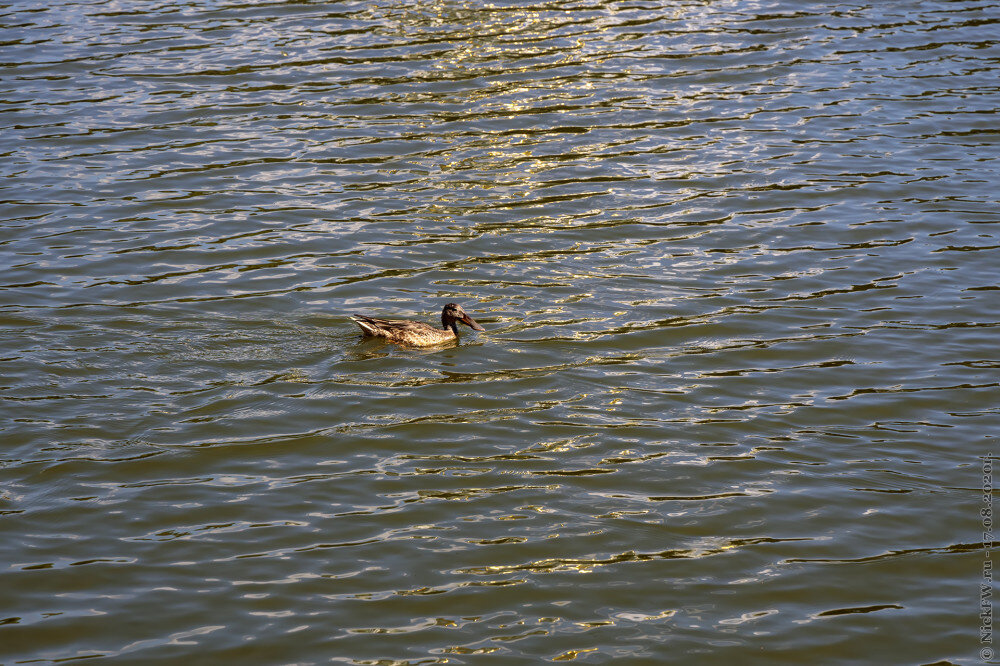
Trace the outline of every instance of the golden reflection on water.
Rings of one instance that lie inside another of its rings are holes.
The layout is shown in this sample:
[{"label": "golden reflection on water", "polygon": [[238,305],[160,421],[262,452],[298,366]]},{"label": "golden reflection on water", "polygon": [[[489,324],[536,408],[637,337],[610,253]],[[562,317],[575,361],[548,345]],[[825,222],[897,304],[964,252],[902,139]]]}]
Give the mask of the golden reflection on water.
[{"label": "golden reflection on water", "polygon": [[[137,662],[192,659],[243,664],[249,651],[278,662],[416,663],[490,654],[511,661],[731,662],[759,652],[806,664],[821,650],[827,662],[969,662],[976,653],[972,577],[984,549],[970,503],[995,420],[995,202],[991,134],[981,120],[994,112],[989,6],[963,0],[924,9],[756,2],[480,4],[464,2],[125,7],[23,1],[0,29],[7,59],[0,116],[7,201],[0,213],[2,374],[0,556],[15,564],[3,581],[1,660],[14,663],[105,657]],[[489,330],[440,348],[414,350],[361,339],[346,315],[370,311],[433,322],[446,301],[461,301]]]}]

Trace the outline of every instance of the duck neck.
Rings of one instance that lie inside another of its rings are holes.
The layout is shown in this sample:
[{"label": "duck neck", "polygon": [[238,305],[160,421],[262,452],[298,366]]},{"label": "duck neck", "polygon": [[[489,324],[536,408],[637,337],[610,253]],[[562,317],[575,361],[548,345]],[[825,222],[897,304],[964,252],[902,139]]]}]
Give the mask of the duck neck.
[{"label": "duck neck", "polygon": [[458,337],[458,332],[456,322],[456,320],[450,318],[443,314],[441,319],[442,323],[442,330],[451,330]]}]

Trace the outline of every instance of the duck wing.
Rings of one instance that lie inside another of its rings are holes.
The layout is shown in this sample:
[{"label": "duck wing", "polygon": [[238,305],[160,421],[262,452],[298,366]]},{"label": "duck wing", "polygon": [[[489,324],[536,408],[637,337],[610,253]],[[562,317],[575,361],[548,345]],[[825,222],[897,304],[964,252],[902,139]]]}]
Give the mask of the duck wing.
[{"label": "duck wing", "polygon": [[384,319],[371,317],[359,314],[353,314],[352,319],[361,329],[365,335],[380,337],[405,338],[413,336],[424,336],[438,332],[435,328],[425,323],[411,320]]}]

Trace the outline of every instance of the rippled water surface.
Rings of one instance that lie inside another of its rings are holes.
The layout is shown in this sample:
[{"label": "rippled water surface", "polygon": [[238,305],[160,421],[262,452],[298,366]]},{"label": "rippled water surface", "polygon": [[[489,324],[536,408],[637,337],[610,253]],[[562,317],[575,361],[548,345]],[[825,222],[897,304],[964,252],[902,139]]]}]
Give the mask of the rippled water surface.
[{"label": "rippled water surface", "polygon": [[[94,657],[110,663],[285,664],[535,663],[979,663],[982,648],[983,472],[1000,432],[998,355],[1000,3],[988,1],[829,3],[738,1],[396,2],[0,1],[0,663],[50,663]],[[362,340],[350,313],[434,320],[448,301],[460,302],[486,329],[449,346],[415,349]]]}]

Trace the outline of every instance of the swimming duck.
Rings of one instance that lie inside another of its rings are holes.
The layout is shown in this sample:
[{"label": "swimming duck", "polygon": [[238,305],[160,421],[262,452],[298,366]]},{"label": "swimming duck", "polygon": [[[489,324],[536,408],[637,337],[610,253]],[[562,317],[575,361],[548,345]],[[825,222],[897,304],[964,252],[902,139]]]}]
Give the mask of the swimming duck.
[{"label": "swimming duck", "polygon": [[442,328],[438,328],[422,322],[409,320],[382,319],[356,314],[351,318],[361,329],[364,336],[384,338],[391,342],[416,346],[427,346],[439,344],[459,339],[456,322],[461,322],[473,329],[479,331],[485,330],[468,315],[461,306],[455,303],[449,303],[444,306],[441,316]]}]

